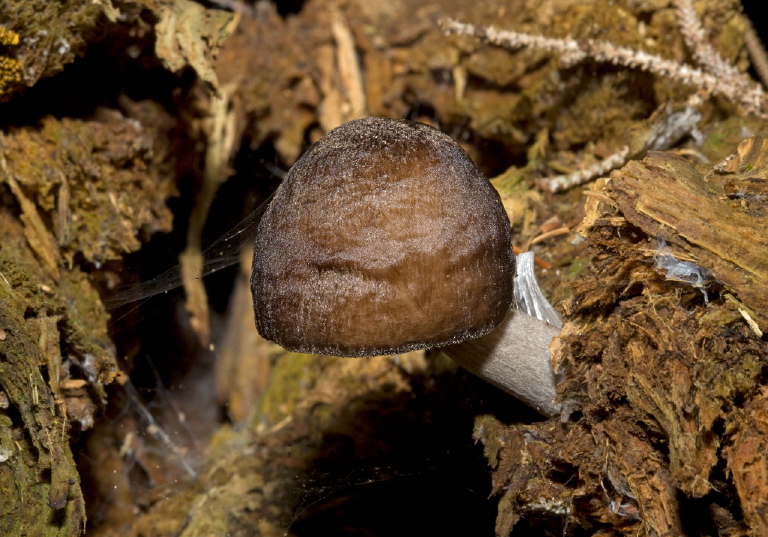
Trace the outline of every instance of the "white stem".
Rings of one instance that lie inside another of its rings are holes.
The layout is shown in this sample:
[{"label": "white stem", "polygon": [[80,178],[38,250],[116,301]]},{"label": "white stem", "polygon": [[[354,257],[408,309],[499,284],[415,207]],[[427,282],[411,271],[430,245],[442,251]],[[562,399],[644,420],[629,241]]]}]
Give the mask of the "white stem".
[{"label": "white stem", "polygon": [[499,326],[486,336],[447,347],[441,349],[460,365],[478,376],[511,394],[534,408],[548,418],[559,414],[560,406],[553,403],[556,392],[556,380],[551,366],[549,344],[561,330],[519,310],[511,310]]},{"label": "white stem", "polygon": [[539,288],[534,271],[534,256],[532,252],[525,252],[516,256],[516,271],[514,290],[517,308],[510,311],[500,325],[489,334],[480,338],[463,342],[443,349],[457,363],[485,380],[506,391],[531,406],[544,415],[550,417],[560,414],[560,406],[553,403],[556,392],[556,379],[552,369],[549,346],[553,338],[557,336],[562,327],[562,321],[559,314],[549,303]]}]

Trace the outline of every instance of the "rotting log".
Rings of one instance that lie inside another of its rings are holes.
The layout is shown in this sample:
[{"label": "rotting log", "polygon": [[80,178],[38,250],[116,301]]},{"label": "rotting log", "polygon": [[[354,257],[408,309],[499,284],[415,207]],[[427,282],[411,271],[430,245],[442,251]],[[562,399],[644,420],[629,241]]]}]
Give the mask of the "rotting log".
[{"label": "rotting log", "polygon": [[[138,230],[169,228],[171,218],[164,201],[174,188],[166,172],[159,130],[105,110],[100,121],[45,118],[38,127],[17,128],[0,136],[0,185],[9,201],[0,207],[0,456],[0,533],[10,535],[80,535],[85,527],[85,509],[80,479],[71,448],[71,430],[86,431],[94,425],[107,401],[106,385],[115,379],[118,369],[114,346],[108,335],[108,316],[91,279],[73,260],[82,258],[98,265],[139,247]],[[132,207],[139,199],[141,211]]]},{"label": "rotting log", "polygon": [[768,140],[762,136],[746,139],[739,147],[737,154],[705,176],[683,158],[670,153],[651,152],[643,161],[633,161],[613,175],[608,187],[626,219],[651,236],[679,247],[677,257],[687,259],[707,270],[749,309],[743,313],[754,319],[763,332],[768,328],[768,214],[764,203],[768,194]]},{"label": "rotting log", "polygon": [[[487,416],[476,423],[476,435],[484,444],[494,472],[494,489],[500,496],[497,535],[505,535],[525,518],[558,519],[564,525],[589,523],[599,535],[681,535],[692,522],[682,519],[687,503],[710,514],[694,522],[715,526],[720,535],[763,535],[767,529],[764,517],[766,487],[764,375],[768,361],[768,346],[762,334],[766,327],[768,287],[768,221],[763,201],[768,195],[767,169],[768,147],[761,135],[741,142],[738,153],[716,167],[698,168],[672,152],[654,152],[599,181],[589,196],[581,230],[594,260],[589,273],[573,285],[573,296],[564,303],[566,326],[552,345],[554,367],[565,379],[558,388],[564,411],[562,419],[524,426],[504,426]],[[667,270],[682,260],[708,277],[703,280],[681,278]],[[660,238],[668,245],[662,253]]]}]

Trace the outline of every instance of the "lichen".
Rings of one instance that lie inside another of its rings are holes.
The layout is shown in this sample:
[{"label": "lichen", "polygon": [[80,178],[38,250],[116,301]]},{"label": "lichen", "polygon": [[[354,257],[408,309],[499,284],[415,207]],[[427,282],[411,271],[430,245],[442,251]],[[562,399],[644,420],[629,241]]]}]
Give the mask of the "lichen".
[{"label": "lichen", "polygon": [[18,45],[19,37],[17,33],[0,26],[0,51],[4,51],[0,55],[0,100],[4,100],[10,96],[15,88],[23,81],[22,63],[17,59],[10,56],[10,52],[4,49]]},{"label": "lichen", "polygon": [[24,84],[30,87],[43,77],[47,77],[59,72],[79,54],[85,49],[86,42],[92,35],[100,21],[105,8],[97,2],[78,2],[74,1],[50,2],[43,0],[5,0],[0,15],[0,25],[19,35],[19,40],[15,56],[24,68]]}]

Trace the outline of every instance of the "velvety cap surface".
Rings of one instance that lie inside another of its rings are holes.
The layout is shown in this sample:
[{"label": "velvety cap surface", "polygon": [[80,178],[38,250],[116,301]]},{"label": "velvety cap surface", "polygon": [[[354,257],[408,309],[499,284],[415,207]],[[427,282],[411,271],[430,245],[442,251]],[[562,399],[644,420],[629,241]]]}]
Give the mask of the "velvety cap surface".
[{"label": "velvety cap surface", "polygon": [[255,246],[251,284],[257,328],[261,335],[292,351],[343,356],[372,356],[446,345],[481,336],[501,322],[513,301],[514,257],[511,250],[509,221],[496,191],[458,144],[438,130],[420,123],[382,118],[367,118],[346,123],[325,135],[296,162],[277,191],[259,225]]}]

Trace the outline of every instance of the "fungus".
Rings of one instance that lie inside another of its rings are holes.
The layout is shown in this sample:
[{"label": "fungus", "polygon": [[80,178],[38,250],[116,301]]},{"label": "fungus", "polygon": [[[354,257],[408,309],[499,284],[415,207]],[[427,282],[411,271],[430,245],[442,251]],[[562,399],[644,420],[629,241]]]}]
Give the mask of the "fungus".
[{"label": "fungus", "polygon": [[[528,367],[502,367],[488,362],[508,359],[491,351],[500,346],[499,338],[489,334],[502,323],[504,347],[513,349],[509,360],[533,358],[540,362],[534,369],[550,371],[548,345],[555,333],[546,323],[521,312],[508,315],[514,301],[515,258],[510,246],[510,223],[496,191],[456,142],[436,129],[414,121],[368,118],[348,122],[325,135],[294,164],[261,218],[255,243],[251,284],[258,333],[291,351],[355,357],[395,354],[430,347],[448,347],[448,353],[456,362],[516,395],[527,391],[514,384],[530,382],[530,377],[507,378]],[[550,379],[545,402],[526,400],[545,414],[553,415],[554,379]],[[524,332],[511,333],[516,326]],[[472,346],[461,344],[474,339]]]}]

